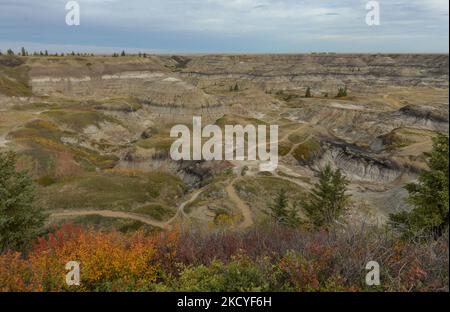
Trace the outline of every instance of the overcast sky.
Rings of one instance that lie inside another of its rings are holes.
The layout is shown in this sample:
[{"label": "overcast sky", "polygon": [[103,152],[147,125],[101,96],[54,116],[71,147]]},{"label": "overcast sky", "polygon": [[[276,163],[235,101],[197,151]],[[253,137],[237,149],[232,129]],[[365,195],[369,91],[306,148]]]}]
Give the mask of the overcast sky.
[{"label": "overcast sky", "polygon": [[448,52],[449,17],[448,0],[380,0],[380,26],[368,26],[365,21],[367,12],[365,0],[151,0],[79,0],[81,11],[81,26],[67,26],[66,19],[65,0],[0,0],[0,49],[4,51],[10,47],[17,50],[23,45],[29,50],[47,49],[51,52],[85,51],[90,52],[109,52],[121,50],[163,53],[251,52],[262,53],[270,52],[281,53],[312,52]]}]

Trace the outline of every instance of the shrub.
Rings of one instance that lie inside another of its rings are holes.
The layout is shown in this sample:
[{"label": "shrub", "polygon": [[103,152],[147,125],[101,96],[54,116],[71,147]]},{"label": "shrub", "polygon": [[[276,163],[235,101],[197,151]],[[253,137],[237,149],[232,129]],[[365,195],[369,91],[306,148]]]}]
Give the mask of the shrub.
[{"label": "shrub", "polygon": [[282,278],[278,277],[279,281],[277,282],[283,287],[290,290],[299,292],[312,291],[348,291],[358,289],[358,286],[346,286],[346,281],[344,277],[340,275],[338,270],[335,269],[332,265],[333,258],[331,250],[332,249],[326,250],[330,246],[324,246],[320,254],[320,258],[309,259],[296,252],[290,251],[281,259],[277,265],[279,272],[279,276],[284,277]]},{"label": "shrub", "polygon": [[[0,268],[0,290],[7,291],[15,290],[52,291],[74,290],[83,291],[107,291],[122,290],[131,288],[138,289],[144,285],[156,282],[158,271],[158,265],[154,258],[155,252],[155,242],[153,238],[144,236],[141,231],[129,236],[123,236],[116,232],[105,233],[90,231],[85,231],[80,228],[69,225],[64,226],[40,240],[30,253],[27,260],[22,260],[15,263],[11,271],[11,262],[19,259],[17,254],[7,254],[0,257],[0,263],[5,262],[7,266]],[[70,261],[79,261],[81,268],[81,285],[70,289],[65,282],[65,264]],[[17,279],[20,283],[16,286],[9,282]]]},{"label": "shrub", "polygon": [[[302,229],[293,229],[272,224],[264,227],[255,227],[246,231],[212,231],[202,232],[188,228],[161,233],[145,235],[141,232],[130,235],[113,232],[102,232],[65,225],[39,240],[38,244],[26,255],[14,252],[0,253],[0,291],[449,291],[449,265],[448,232],[437,239],[419,242],[411,240],[401,240],[390,231],[369,226],[354,228],[333,227],[325,231],[310,231]],[[65,264],[69,261],[79,261],[81,266],[81,285],[69,287],[65,283]],[[381,286],[371,287],[365,285],[365,265],[370,261],[377,261],[381,268]]]},{"label": "shrub", "polygon": [[[310,164],[313,160],[319,153],[321,149],[321,146],[319,142],[314,139],[311,139],[307,141],[302,143],[295,148],[292,153],[293,157],[302,164]],[[291,137],[290,139],[294,140],[298,140],[300,138]]]},{"label": "shrub", "polygon": [[203,265],[187,267],[183,269],[177,282],[176,290],[183,291],[202,291],[225,292],[243,292],[268,291],[268,283],[266,278],[260,268],[250,259],[244,255],[232,256],[232,261],[226,265],[220,261],[215,260],[208,266]]}]

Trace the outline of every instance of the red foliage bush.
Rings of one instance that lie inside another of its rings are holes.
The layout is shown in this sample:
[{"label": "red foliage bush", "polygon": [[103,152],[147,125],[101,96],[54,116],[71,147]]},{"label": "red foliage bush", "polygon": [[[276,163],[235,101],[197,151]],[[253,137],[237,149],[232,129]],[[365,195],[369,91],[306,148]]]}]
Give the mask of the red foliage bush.
[{"label": "red foliage bush", "polygon": [[[246,231],[213,231],[203,232],[191,229],[176,229],[172,231],[149,235],[138,232],[131,235],[82,229],[71,225],[64,225],[53,233],[39,239],[32,250],[26,256],[16,252],[8,252],[0,255],[0,291],[77,291],[184,290],[177,287],[182,279],[184,285],[190,281],[187,277],[206,272],[213,278],[215,272],[239,272],[238,268],[245,263],[246,278],[239,275],[226,275],[221,277],[227,284],[222,287],[214,280],[206,281],[198,276],[198,280],[222,289],[233,289],[233,281],[229,278],[239,278],[240,287],[246,289],[244,282],[248,280],[252,289],[285,291],[449,291],[448,277],[449,263],[448,234],[437,240],[418,242],[400,240],[392,233],[375,228],[362,228],[357,231],[349,229],[317,232],[305,230],[297,230],[276,226],[261,228],[256,227]],[[65,284],[65,264],[70,261],[78,261],[81,266],[81,286],[74,288]],[[382,284],[374,289],[365,285],[366,265],[370,260],[380,263]],[[222,271],[216,267],[219,263],[225,267]],[[182,286],[197,289],[196,285]],[[235,259],[247,259],[242,262]]]}]

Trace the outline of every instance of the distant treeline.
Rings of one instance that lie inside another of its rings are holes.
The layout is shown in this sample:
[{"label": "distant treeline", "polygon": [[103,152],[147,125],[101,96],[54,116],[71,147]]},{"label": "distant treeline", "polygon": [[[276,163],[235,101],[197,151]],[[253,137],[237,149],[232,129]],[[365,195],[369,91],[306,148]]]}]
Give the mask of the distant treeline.
[{"label": "distant treeline", "polygon": [[[14,56],[12,55],[23,56],[53,56],[57,57],[72,56],[87,57],[91,56],[91,57],[96,55],[93,53],[86,53],[74,52],[74,51],[67,53],[62,52],[60,53],[49,53],[48,50],[42,51],[38,51],[30,52],[23,47],[22,47],[20,51],[20,52],[15,53],[12,49],[8,49],[4,53],[0,48],[0,55],[9,55]],[[111,56],[116,57],[123,57],[129,55],[135,55],[139,57],[146,57],[149,55],[146,53],[142,53],[140,52],[136,54],[128,54],[124,51],[118,53],[115,52],[111,54]],[[101,55],[108,56],[104,54],[103,54]]]}]

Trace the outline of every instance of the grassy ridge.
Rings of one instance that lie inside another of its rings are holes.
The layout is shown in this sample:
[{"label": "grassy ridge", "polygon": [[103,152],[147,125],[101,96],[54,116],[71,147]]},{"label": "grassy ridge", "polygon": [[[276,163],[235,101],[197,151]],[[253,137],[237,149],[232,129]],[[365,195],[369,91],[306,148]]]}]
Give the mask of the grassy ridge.
[{"label": "grassy ridge", "polygon": [[32,90],[29,84],[29,78],[28,73],[30,68],[22,63],[24,62],[19,58],[14,57],[10,56],[0,56],[0,94],[3,94],[7,96],[21,96],[28,97],[32,95]]},{"label": "grassy ridge", "polygon": [[[86,174],[79,176],[66,178],[48,187],[40,189],[38,199],[41,206],[50,210],[69,209],[88,209],[125,210],[129,211],[139,207],[139,212],[158,217],[162,219],[173,214],[173,207],[177,200],[183,196],[183,182],[178,178],[165,172],[154,172],[137,174],[133,173],[128,174],[115,172],[97,173]],[[152,207],[155,208],[155,211],[150,211]]]}]

